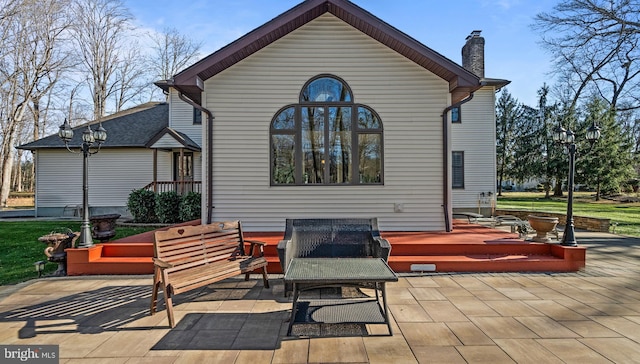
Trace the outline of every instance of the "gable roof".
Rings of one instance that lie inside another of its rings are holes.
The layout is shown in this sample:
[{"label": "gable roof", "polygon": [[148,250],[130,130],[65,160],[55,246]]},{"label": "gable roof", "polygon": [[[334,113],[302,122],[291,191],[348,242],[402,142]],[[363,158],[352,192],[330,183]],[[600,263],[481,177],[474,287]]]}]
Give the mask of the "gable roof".
[{"label": "gable roof", "polygon": [[[102,118],[101,122],[104,128],[107,132],[107,139],[100,148],[127,147],[140,147],[144,148],[149,141],[156,135],[169,125],[169,107],[167,103],[150,102]],[[18,146],[17,148],[29,150],[62,148],[66,148],[63,142],[56,133],[33,142]],[[82,133],[88,125],[95,125],[99,122],[94,121],[73,128],[74,134],[73,138],[69,144],[69,148],[78,148],[82,143]]]},{"label": "gable roof", "polygon": [[175,142],[175,148],[185,148],[189,150],[196,151],[202,151],[199,145],[185,134],[174,129],[169,127],[163,129],[160,133],[156,134],[146,145],[147,148],[156,148],[160,149],[164,147],[155,146],[157,145],[155,144],[166,136],[171,139],[174,144]]},{"label": "gable roof", "polygon": [[[459,101],[481,87],[480,79],[475,75],[464,68],[368,12],[347,0],[306,0],[275,18],[208,56],[174,76],[172,84],[194,101],[201,104],[201,93],[204,87],[203,82],[248,57],[254,53],[326,13],[331,14],[443,79],[449,82],[449,90],[452,94],[452,103]],[[161,87],[167,87],[167,83],[157,83]]]}]

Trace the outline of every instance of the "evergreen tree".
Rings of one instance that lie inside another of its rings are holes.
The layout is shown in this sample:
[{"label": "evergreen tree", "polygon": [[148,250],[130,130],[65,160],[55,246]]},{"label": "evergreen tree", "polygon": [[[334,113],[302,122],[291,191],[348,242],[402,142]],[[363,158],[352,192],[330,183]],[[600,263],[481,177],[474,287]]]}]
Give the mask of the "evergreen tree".
[{"label": "evergreen tree", "polygon": [[[603,99],[593,97],[584,108],[584,117],[578,124],[576,139],[579,154],[576,163],[576,184],[585,184],[596,188],[596,201],[604,194],[620,192],[620,186],[629,179],[636,175],[634,167],[636,161],[633,151],[633,137],[627,133],[623,133],[621,125],[616,122],[615,112],[609,108]],[[591,147],[585,136],[587,130],[594,122],[601,127],[601,135],[599,140]]]},{"label": "evergreen tree", "polygon": [[522,105],[520,114],[513,129],[514,135],[513,154],[513,158],[509,168],[508,176],[517,182],[522,183],[539,176],[538,171],[540,169],[541,163],[539,148],[538,118],[538,111],[531,107]]},{"label": "evergreen tree", "polygon": [[547,98],[550,88],[546,84],[538,91],[539,99],[537,109],[522,105],[522,110],[515,128],[516,132],[514,151],[514,161],[511,174],[519,183],[532,179],[541,179],[545,190],[545,197],[549,197],[552,182],[556,177],[558,165],[557,148],[554,144],[552,138],[552,131],[556,124],[553,120],[556,112],[556,107],[547,105]]},{"label": "evergreen tree", "polygon": [[516,125],[522,113],[522,106],[518,104],[517,99],[513,98],[506,88],[501,94],[496,106],[496,150],[497,172],[497,180],[498,196],[502,196],[502,186],[504,179],[510,176],[509,171],[513,166],[513,152],[515,140],[514,133],[516,130]]}]

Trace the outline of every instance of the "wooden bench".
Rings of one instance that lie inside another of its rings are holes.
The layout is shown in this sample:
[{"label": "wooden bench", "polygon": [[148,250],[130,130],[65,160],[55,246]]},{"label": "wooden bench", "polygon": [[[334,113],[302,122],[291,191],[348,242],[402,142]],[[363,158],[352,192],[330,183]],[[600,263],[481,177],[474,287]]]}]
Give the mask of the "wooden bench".
[{"label": "wooden bench", "polygon": [[[175,321],[173,311],[172,296],[205,286],[241,274],[245,274],[245,280],[249,280],[249,273],[260,268],[262,272],[264,286],[268,288],[269,284],[267,274],[267,261],[264,256],[263,247],[265,243],[247,240],[243,238],[241,223],[237,221],[226,221],[197,226],[183,226],[155,232],[154,251],[154,276],[153,291],[151,301],[151,315],[156,312],[158,293],[161,285],[164,295],[169,323],[171,327],[175,327]],[[249,254],[245,254],[245,242],[250,244]]]}]

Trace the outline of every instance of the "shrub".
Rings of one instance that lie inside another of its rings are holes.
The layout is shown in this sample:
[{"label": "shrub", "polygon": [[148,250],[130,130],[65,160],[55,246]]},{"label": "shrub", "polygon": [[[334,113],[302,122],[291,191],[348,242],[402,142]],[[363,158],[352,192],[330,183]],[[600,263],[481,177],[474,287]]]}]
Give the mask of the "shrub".
[{"label": "shrub", "polygon": [[143,189],[138,189],[131,192],[128,198],[127,205],[128,210],[132,215],[135,222],[146,223],[150,223],[157,222],[157,218],[155,212],[156,201],[155,200],[155,192]]},{"label": "shrub", "polygon": [[170,191],[156,194],[156,200],[155,213],[160,223],[172,223],[179,222],[179,215],[181,199],[181,196],[174,191]]},{"label": "shrub", "polygon": [[181,222],[195,220],[201,218],[201,194],[196,192],[189,192],[187,195],[183,196],[179,209],[179,218]]}]

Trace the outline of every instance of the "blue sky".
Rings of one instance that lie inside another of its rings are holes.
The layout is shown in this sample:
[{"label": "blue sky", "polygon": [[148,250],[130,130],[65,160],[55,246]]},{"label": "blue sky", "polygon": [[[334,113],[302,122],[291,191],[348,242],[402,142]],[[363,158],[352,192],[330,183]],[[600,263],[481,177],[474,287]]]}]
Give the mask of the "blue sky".
[{"label": "blue sky", "polygon": [[[461,64],[461,49],[467,36],[473,30],[481,30],[486,42],[485,49],[485,77],[508,79],[513,82],[506,89],[521,102],[532,106],[536,105],[536,93],[546,80],[549,85],[550,57],[538,44],[539,36],[530,27],[536,13],[551,10],[558,0],[456,0],[452,1],[430,0],[351,0],[356,4],[393,26],[457,63]],[[202,56],[208,55],[301,2],[301,0],[195,0],[187,2],[172,0],[124,0],[135,18],[138,27],[152,31],[159,31],[166,27],[175,27],[183,34],[203,43]]]}]

